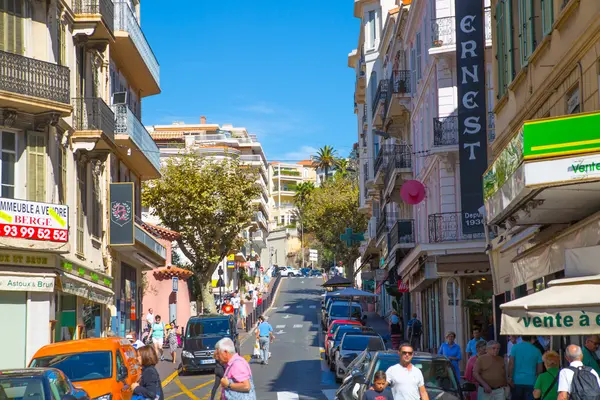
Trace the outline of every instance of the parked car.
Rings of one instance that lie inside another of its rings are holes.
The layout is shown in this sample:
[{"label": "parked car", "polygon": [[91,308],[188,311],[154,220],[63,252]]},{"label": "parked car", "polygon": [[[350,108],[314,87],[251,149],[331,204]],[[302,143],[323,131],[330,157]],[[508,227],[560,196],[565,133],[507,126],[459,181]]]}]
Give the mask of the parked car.
[{"label": "parked car", "polygon": [[336,382],[341,382],[345,375],[351,362],[361,353],[366,350],[372,353],[385,350],[385,345],[384,341],[380,335],[374,332],[351,331],[344,334],[340,343],[333,351],[332,363],[334,364]]},{"label": "parked car", "polygon": [[[416,352],[411,363],[422,371],[424,377],[425,387],[431,399],[440,398],[451,400],[459,400],[466,399],[465,393],[476,390],[474,384],[467,382],[461,387],[451,363],[446,357],[424,353]],[[400,359],[397,351],[388,350],[378,352],[373,355],[362,354],[358,356],[359,362],[351,364],[343,383],[336,393],[336,398],[342,400],[355,400],[362,399],[365,391],[373,384],[373,379],[376,371],[381,370],[385,371],[391,366],[399,363]]]},{"label": "parked car", "polygon": [[299,270],[288,266],[284,269],[283,269],[279,272],[282,277],[301,277],[302,275],[301,271]]},{"label": "parked car", "polygon": [[333,320],[338,319],[349,319],[358,321],[362,322],[366,319],[366,315],[363,313],[362,306],[356,302],[352,302],[351,304],[347,301],[335,301],[331,303],[327,312],[325,321],[324,322],[324,327],[328,326]]},{"label": "parked car", "polygon": [[309,276],[319,276],[319,277],[323,275],[323,271],[318,269],[311,269]]},{"label": "parked car", "polygon": [[344,335],[349,332],[361,332],[366,333],[375,331],[370,327],[366,327],[354,325],[343,325],[338,327],[331,339],[328,340],[325,344],[325,348],[327,356],[327,360],[331,371],[334,371],[335,366],[333,362],[334,360],[334,352],[336,347],[339,346]]},{"label": "parked car", "polygon": [[121,338],[93,338],[73,341],[60,342],[44,346],[35,353],[28,367],[55,368],[63,372],[71,381],[87,392],[93,400],[130,400],[133,393],[131,385],[139,380],[141,376],[141,366],[137,358],[137,353],[128,340]]},{"label": "parked car", "polygon": [[331,323],[329,328],[325,335],[324,342],[325,355],[325,359],[328,363],[329,355],[329,346],[335,341],[334,336],[337,328],[342,327],[363,327],[360,323],[356,321],[344,320],[336,320]]},{"label": "parked car", "polygon": [[87,392],[80,388],[75,387],[62,371],[52,368],[26,368],[28,369],[0,370],[0,399],[16,399],[39,400],[51,399],[70,400],[89,400],[90,398]]},{"label": "parked car", "polygon": [[183,342],[182,355],[182,373],[210,370],[214,369],[216,361],[214,358],[214,349],[217,342],[221,339],[227,337],[233,340],[239,354],[238,334],[234,316],[230,315],[208,314],[190,318],[187,323]]}]

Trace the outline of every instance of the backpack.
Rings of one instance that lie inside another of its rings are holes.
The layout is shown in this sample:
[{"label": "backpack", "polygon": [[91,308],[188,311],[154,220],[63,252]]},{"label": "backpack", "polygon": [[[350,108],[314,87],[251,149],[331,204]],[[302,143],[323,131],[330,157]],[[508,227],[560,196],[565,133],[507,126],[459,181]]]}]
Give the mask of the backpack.
[{"label": "backpack", "polygon": [[422,332],[422,325],[420,320],[416,319],[415,319],[412,324],[411,327],[411,332],[413,336],[420,336]]},{"label": "backpack", "polygon": [[600,399],[600,386],[596,377],[592,372],[592,368],[586,366],[574,367],[569,366],[568,368],[574,372],[570,392],[569,399],[574,400],[596,400]]}]

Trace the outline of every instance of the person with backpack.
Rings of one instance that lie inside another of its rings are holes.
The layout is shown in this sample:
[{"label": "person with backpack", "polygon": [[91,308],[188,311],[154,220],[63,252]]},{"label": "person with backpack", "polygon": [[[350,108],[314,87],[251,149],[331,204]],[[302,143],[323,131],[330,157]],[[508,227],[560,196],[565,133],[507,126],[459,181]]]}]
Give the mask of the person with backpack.
[{"label": "person with backpack", "polygon": [[581,347],[574,345],[570,345],[566,348],[565,357],[569,363],[569,367],[561,369],[558,380],[558,400],[595,400],[600,399],[600,378],[597,372],[591,368],[583,365],[583,353]]},{"label": "person with backpack", "polygon": [[408,339],[410,342],[412,347],[417,351],[420,347],[420,337],[422,333],[422,325],[421,321],[417,318],[417,314],[413,312],[412,319],[408,321],[407,325],[408,329]]}]

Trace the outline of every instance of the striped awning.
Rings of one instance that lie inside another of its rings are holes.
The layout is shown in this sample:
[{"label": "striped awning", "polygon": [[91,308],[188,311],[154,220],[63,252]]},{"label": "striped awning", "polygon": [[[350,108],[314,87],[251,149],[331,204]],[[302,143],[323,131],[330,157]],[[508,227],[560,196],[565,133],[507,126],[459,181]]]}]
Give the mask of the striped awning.
[{"label": "striped awning", "polygon": [[162,132],[156,132],[156,131],[151,133],[151,137],[155,140],[179,139],[183,140],[184,138],[184,133],[180,131]]}]

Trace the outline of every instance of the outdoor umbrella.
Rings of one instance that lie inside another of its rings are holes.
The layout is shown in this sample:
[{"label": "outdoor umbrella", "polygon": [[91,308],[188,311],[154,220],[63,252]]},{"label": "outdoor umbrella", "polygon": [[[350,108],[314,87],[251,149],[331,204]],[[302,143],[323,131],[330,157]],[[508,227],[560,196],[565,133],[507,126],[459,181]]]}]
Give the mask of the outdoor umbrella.
[{"label": "outdoor umbrella", "polygon": [[322,285],[320,286],[324,287],[328,287],[347,286],[352,286],[353,282],[349,279],[337,275],[327,281]]},{"label": "outdoor umbrella", "polygon": [[341,297],[378,297],[378,295],[376,294],[364,291],[351,287],[350,288],[346,288],[338,291],[332,294],[332,296]]}]

